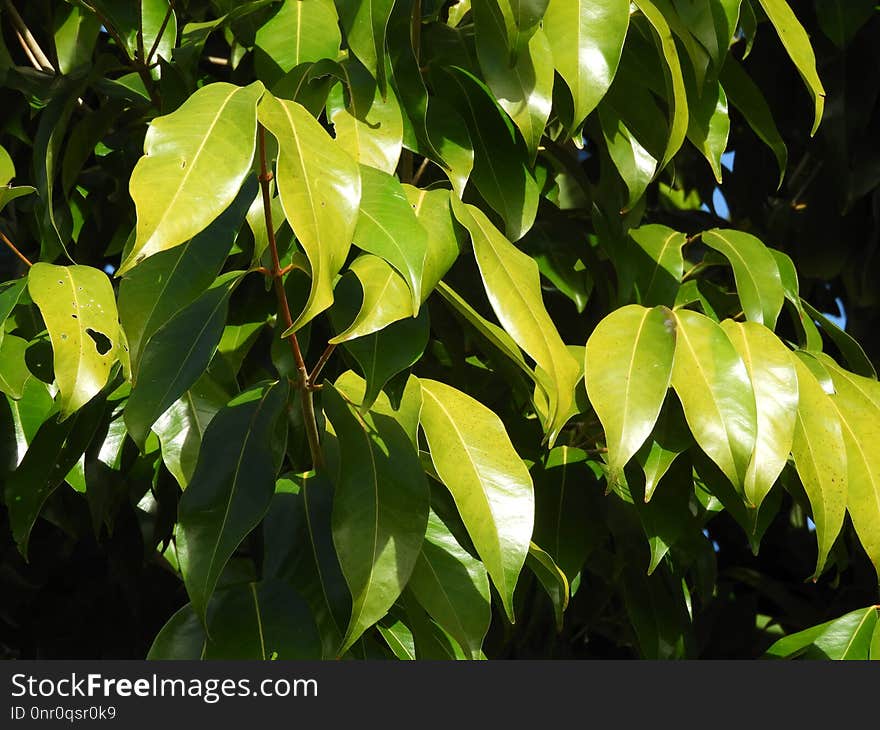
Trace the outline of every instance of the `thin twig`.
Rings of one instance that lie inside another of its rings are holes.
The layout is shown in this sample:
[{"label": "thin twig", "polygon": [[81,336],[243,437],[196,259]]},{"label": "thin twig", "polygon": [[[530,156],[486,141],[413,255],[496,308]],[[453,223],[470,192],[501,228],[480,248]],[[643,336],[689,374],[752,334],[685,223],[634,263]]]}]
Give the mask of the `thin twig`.
[{"label": "thin twig", "polygon": [[9,239],[1,230],[0,233],[0,237],[3,241],[16,256],[29,267],[33,267],[33,263],[23,254],[19,250]]},{"label": "thin twig", "polygon": [[38,71],[44,71],[28,45],[25,39],[19,30],[16,28],[16,36],[21,46],[31,65]]},{"label": "thin twig", "polygon": [[[272,218],[270,184],[272,175],[267,166],[265,138],[265,128],[259,123],[258,128],[258,141],[260,164],[259,182],[260,182],[267,236],[272,259],[271,277],[274,285],[279,311],[285,330],[294,326],[283,282],[283,271],[280,262]],[[311,384],[296,334],[292,332],[287,338],[299,376],[295,385],[300,392],[304,424],[314,467],[318,469],[324,465],[317,429]]]},{"label": "thin twig", "polygon": [[329,344],[314,367],[312,372],[309,376],[309,381],[313,386],[317,379],[320,375],[323,368],[333,353],[336,347],[336,344]]},{"label": "thin twig", "polygon": [[156,51],[164,33],[171,16],[174,10],[173,3],[169,1],[169,5],[158,33],[143,63],[148,67],[149,67],[153,56]]},{"label": "thin twig", "polygon": [[423,174],[427,168],[428,164],[431,161],[426,157],[425,157],[415,173],[412,178],[412,182],[410,183],[414,186],[417,186],[420,179]]},{"label": "thin twig", "polygon": [[26,50],[30,49],[28,55],[33,57],[40,66],[34,65],[40,70],[48,71],[54,73],[55,69],[48,57],[47,57],[10,0],[5,0],[5,4],[9,12],[13,24],[16,28],[23,46],[27,46]]}]

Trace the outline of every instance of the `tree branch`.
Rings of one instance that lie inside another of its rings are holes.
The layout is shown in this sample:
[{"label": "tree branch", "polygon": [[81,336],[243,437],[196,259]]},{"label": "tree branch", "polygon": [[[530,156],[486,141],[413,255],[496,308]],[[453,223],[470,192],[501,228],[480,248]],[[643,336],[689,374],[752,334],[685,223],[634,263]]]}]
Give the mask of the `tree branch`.
[{"label": "tree branch", "polygon": [[33,65],[39,70],[47,71],[53,73],[55,72],[54,66],[43,51],[17,11],[11,0],[5,0],[5,4],[7,8],[14,26],[15,26],[18,38]]},{"label": "tree branch", "polygon": [[29,267],[33,267],[33,263],[25,256],[21,253],[15,245],[11,242],[7,236],[0,231],[0,238],[15,255],[23,262]]}]

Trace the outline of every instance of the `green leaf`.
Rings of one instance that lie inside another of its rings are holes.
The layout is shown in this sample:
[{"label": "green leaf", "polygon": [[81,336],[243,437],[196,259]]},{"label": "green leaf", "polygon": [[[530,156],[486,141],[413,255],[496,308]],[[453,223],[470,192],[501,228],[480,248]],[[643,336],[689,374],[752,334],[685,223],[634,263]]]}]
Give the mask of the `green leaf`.
[{"label": "green leaf", "polygon": [[757,418],[756,443],[745,480],[744,493],[750,506],[759,507],[781,473],[792,449],[798,411],[798,380],[791,356],[791,351],[767,328],[753,322],[740,323],[725,319],[721,326],[745,363],[754,392]]},{"label": "green leaf", "polygon": [[490,623],[491,615],[489,584],[486,568],[461,547],[452,534],[432,510],[429,514],[427,530],[421,552],[407,586],[432,618],[457,640],[471,660],[477,658]]},{"label": "green leaf", "polygon": [[313,660],[321,657],[321,645],[317,627],[307,604],[290,585],[274,579],[237,585],[218,592],[208,608],[208,632],[210,637],[205,645],[204,660]]},{"label": "green leaf", "polygon": [[152,256],[126,275],[120,283],[118,301],[120,321],[127,337],[133,371],[137,374],[144,348],[154,334],[180,311],[191,304],[212,284],[222,268],[236,235],[242,224],[249,200],[253,199],[256,183],[244,184],[241,192],[231,206],[202,231],[185,244]]},{"label": "green leaf", "polygon": [[152,429],[159,438],[163,463],[181,487],[185,489],[194,474],[205,431],[216,414],[229,400],[229,394],[206,373],[161,415],[153,425]]},{"label": "green leaf", "polygon": [[684,262],[682,248],[686,241],[686,236],[665,226],[657,224],[649,224],[630,231],[629,236],[650,261],[643,265],[638,261],[635,284],[640,303],[645,306],[662,305],[670,307],[674,304],[684,270]]},{"label": "green leaf", "polygon": [[623,481],[623,469],[649,436],[658,418],[673,372],[673,357],[676,347],[675,324],[670,311],[664,307],[646,308],[639,305],[630,305],[612,312],[599,323],[587,341],[585,357],[585,381],[588,396],[605,431],[608,453],[609,485]]},{"label": "green leaf", "polygon": [[357,165],[301,105],[266,95],[258,107],[259,119],[279,142],[276,182],[286,217],[311,263],[312,285],[306,305],[290,329],[282,334],[288,336],[330,306],[333,300],[332,285],[348,254],[353,236],[361,194],[361,184]]},{"label": "green leaf", "polygon": [[876,2],[872,0],[824,0],[816,4],[816,14],[819,25],[826,36],[839,48],[843,49],[849,44],[857,33],[871,18],[876,12]]},{"label": "green leaf", "polygon": [[412,294],[412,315],[417,316],[422,299],[421,286],[427,254],[428,236],[418,220],[402,186],[395,177],[379,170],[361,165],[362,192],[361,205],[353,240],[358,247],[387,261],[405,278]]},{"label": "green leaf", "polygon": [[557,631],[561,631],[563,627],[564,613],[568,606],[570,594],[568,581],[564,573],[556,564],[551,556],[533,542],[530,542],[526,563],[541,583],[550,599],[554,609]]},{"label": "green leaf", "polygon": [[514,340],[537,364],[547,375],[551,388],[549,394],[548,438],[551,445],[567,420],[573,400],[575,386],[580,379],[580,366],[567,349],[545,307],[542,299],[539,270],[534,260],[519,250],[498,231],[479,208],[459,202],[453,197],[453,209],[458,220],[470,232],[474,250],[487,295],[498,320]]},{"label": "green leaf", "polygon": [[457,196],[461,198],[475,165],[475,153],[472,139],[465,121],[460,114],[441,97],[433,97],[427,115],[427,126],[429,138],[448,168],[444,170]]},{"label": "green leaf", "polygon": [[262,83],[256,81],[245,88],[219,81],[202,87],[175,111],[151,121],[144,143],[144,153],[132,172],[129,189],[137,210],[137,233],[135,243],[118,270],[117,276],[126,273],[147,257],[178,245],[198,234],[232,203],[251,168],[256,142],[257,104],[264,91]]},{"label": "green leaf", "polygon": [[[333,486],[326,474],[311,472],[294,477],[294,481],[282,478],[276,485],[276,493],[269,511],[263,523],[264,557],[263,566],[264,576],[282,579],[289,582],[308,602],[321,634],[323,648],[322,659],[334,659],[342,640],[347,618],[350,614],[351,600],[332,541],[331,522],[333,499]],[[281,488],[285,483],[292,488]]]},{"label": "green leaf", "polygon": [[40,262],[31,267],[28,276],[28,288],[31,298],[40,310],[52,343],[55,378],[61,393],[61,419],[65,418],[80,408],[99,392],[107,382],[112,366],[117,360],[123,347],[114,293],[108,276],[96,268],[85,266],[58,266]]},{"label": "green leaf", "polygon": [[0,185],[5,186],[15,177],[15,171],[14,162],[5,148],[0,145]]},{"label": "green leaf", "polygon": [[514,60],[512,60],[503,16],[500,7],[496,3],[480,2],[473,7],[477,55],[485,80],[501,107],[505,110],[522,133],[531,161],[535,159],[537,151],[552,105],[553,69],[553,58],[548,38],[540,28],[535,27],[530,38],[521,47],[517,47]]},{"label": "green leaf", "polygon": [[358,413],[334,387],[326,386],[322,398],[325,412],[339,440],[339,470],[336,482],[332,522],[333,538],[341,567],[353,599],[352,615],[338,654],[348,650],[367,628],[383,617],[400,595],[417,561],[425,533],[428,514],[428,487],[417,453],[405,431],[392,417],[379,413]]},{"label": "green leaf", "polygon": [[220,341],[227,314],[230,296],[236,280],[214,286],[176,315],[152,337],[145,347],[124,415],[129,434],[142,449],[152,426],[166,410],[174,404],[204,373]]},{"label": "green leaf", "polygon": [[[740,0],[674,0],[675,7],[688,31],[693,34],[708,53],[716,69],[723,63],[737,28],[737,22],[741,4]],[[742,5],[750,4],[747,0]]]},{"label": "green leaf", "polygon": [[629,193],[626,208],[631,209],[643,195],[648,185],[652,181],[657,168],[657,161],[639,142],[626,126],[611,106],[603,103],[599,108],[602,131],[609,155],[625,184]]},{"label": "green leaf", "polygon": [[473,543],[501,597],[508,618],[513,622],[513,593],[527,554],[533,526],[534,498],[532,482],[527,469],[513,447],[502,422],[492,411],[460,391],[437,381],[421,379],[423,402],[420,422],[428,442],[432,461],[440,478],[450,491]]},{"label": "green leaf", "polygon": [[[804,310],[811,319],[816,321],[821,328],[829,337],[843,356],[850,368],[858,374],[873,379],[877,378],[873,364],[859,343],[851,336],[839,327],[805,300],[801,299],[801,303]],[[821,351],[821,347],[816,348]]]},{"label": "green leaf", "polygon": [[377,81],[380,91],[384,97],[386,90],[385,34],[391,12],[394,4],[394,0],[335,0],[339,11],[341,24],[344,30],[349,47],[353,53],[366,67]]},{"label": "green leaf", "polygon": [[770,109],[761,91],[733,56],[728,54],[721,72],[720,80],[731,104],[738,109],[757,136],[768,146],[775,156],[779,169],[779,185],[781,186],[787,164],[787,148],[779,132]]},{"label": "green leaf", "polygon": [[862,660],[873,658],[870,651],[872,635],[876,628],[880,614],[880,606],[868,606],[848,613],[840,617],[799,632],[784,637],[775,642],[766,652],[768,657],[783,659]]},{"label": "green leaf", "polygon": [[825,99],[825,91],[816,69],[816,59],[807,33],[788,4],[785,0],[759,0],[761,6],[776,30],[785,49],[804,81],[814,101],[814,121],[811,131],[811,135],[815,134],[822,119]]},{"label": "green leaf", "polygon": [[827,557],[842,526],[847,504],[847,455],[842,424],[834,404],[805,363],[796,356],[793,360],[798,379],[799,401],[793,442],[791,452],[797,472],[809,499],[812,510],[818,545],[817,565],[814,575],[818,577],[824,568]]},{"label": "green leaf", "polygon": [[400,105],[394,92],[390,88],[382,92],[375,81],[361,64],[352,59],[341,64],[341,72],[346,84],[338,84],[332,88],[327,101],[327,114],[334,127],[338,145],[359,163],[390,173],[394,172],[401,154],[404,131],[404,126]]},{"label": "green leaf", "polygon": [[106,410],[103,397],[93,399],[71,417],[61,421],[51,418],[41,425],[29,445],[23,459],[14,472],[6,480],[4,496],[12,535],[21,554],[27,560],[29,539],[33,526],[45,503],[74,467],[94,437]]},{"label": "green leaf", "polygon": [[460,252],[460,244],[452,211],[449,192],[441,189],[433,190],[420,189],[409,185],[403,185],[404,192],[418,222],[427,234],[427,243],[421,269],[421,280],[419,288],[421,303],[425,301],[456,260]]},{"label": "green leaf", "polygon": [[73,6],[62,10],[55,20],[54,42],[59,71],[63,74],[69,74],[85,65],[90,61],[100,29],[101,23],[94,14],[79,7]]},{"label": "green leaf", "polygon": [[723,87],[717,82],[705,84],[699,95],[693,86],[689,86],[688,90],[691,97],[698,100],[691,103],[688,121],[687,137],[700,151],[709,163],[717,182],[722,183],[722,169],[721,160],[722,154],[726,151],[730,129],[730,119],[728,113],[728,100]]},{"label": "green leaf", "polygon": [[687,421],[697,443],[740,492],[744,490],[748,469],[755,446],[757,430],[757,418],[754,394],[746,366],[721,327],[709,318],[692,311],[680,309],[674,312],[677,326],[675,352],[671,383],[681,401]]},{"label": "green leaf", "polygon": [[664,168],[680,148],[685,139],[689,123],[688,103],[681,65],[672,32],[665,18],[658,8],[649,0],[635,0],[636,5],[655,30],[665,62],[664,67],[670,99],[669,103],[670,109],[669,138],[660,163],[660,169]]},{"label": "green leaf", "polygon": [[412,633],[401,621],[397,621],[389,626],[378,624],[377,629],[396,657],[401,660],[416,660],[416,654],[415,645]]},{"label": "green leaf", "polygon": [[733,230],[714,229],[705,232],[700,236],[706,245],[724,255],[729,261],[733,269],[737,290],[744,313],[747,319],[774,329],[785,297],[778,266],[775,258],[767,247],[757,238],[744,232]]},{"label": "green leaf", "polygon": [[268,85],[274,84],[281,76],[300,64],[328,59],[336,59],[341,45],[341,37],[336,9],[332,0],[285,0],[276,14],[256,30],[254,49],[254,65],[257,76]]},{"label": "green leaf", "polygon": [[185,586],[197,615],[205,623],[208,604],[224,566],[240,543],[264,516],[274,492],[275,470],[271,444],[277,421],[282,414],[287,401],[288,388],[285,381],[251,388],[235,398],[217,413],[206,431],[195,472],[178,505],[177,549]]},{"label": "green leaf", "polygon": [[[357,278],[363,295],[358,305],[352,287],[347,286],[347,277],[343,276],[335,291],[336,300],[330,312],[331,319],[340,331],[329,340],[329,344],[338,344],[378,332],[394,322],[412,317],[412,301],[411,292],[405,280],[382,258],[369,254],[363,254],[353,261],[348,270]],[[359,308],[351,319],[355,306]]]},{"label": "green leaf", "polygon": [[849,373],[838,366],[826,356],[819,358],[831,375],[836,392],[830,399],[838,410],[844,443],[846,447],[847,479],[847,508],[860,541],[880,577],[880,455],[871,445],[876,444],[880,438],[880,384],[873,380]]},{"label": "green leaf", "polygon": [[465,120],[474,148],[474,166],[471,179],[480,194],[503,219],[506,234],[513,241],[519,240],[532,226],[537,211],[539,188],[527,164],[525,150],[521,148],[512,125],[506,115],[496,104],[487,87],[475,77],[461,68],[452,67],[438,74],[435,82],[437,93],[450,101]]},{"label": "green leaf", "polygon": [[6,335],[0,342],[0,392],[4,393],[15,400],[20,399],[24,394],[24,389],[27,382],[32,376],[26,364],[25,353],[29,343],[22,338],[12,335]]},{"label": "green leaf", "polygon": [[795,324],[803,334],[802,341],[806,349],[810,351],[821,352],[823,347],[822,338],[813,320],[806,312],[799,294],[799,285],[797,272],[790,257],[780,251],[771,248],[770,250],[776,261],[786,299],[794,309],[796,314]]},{"label": "green leaf", "polygon": [[617,70],[629,24],[630,4],[627,0],[552,0],[543,18],[543,27],[551,46],[555,67],[569,88],[574,102],[573,118],[569,131],[572,135],[587,116],[598,104],[609,88]]},{"label": "green leaf", "polygon": [[659,483],[669,470],[673,463],[693,442],[677,400],[667,398],[666,407],[661,412],[650,438],[643,445],[635,456],[645,475],[644,498],[646,502],[650,501]]},{"label": "green leaf", "polygon": [[207,638],[204,627],[193,609],[191,604],[187,603],[172,615],[164,625],[154,639],[146,656],[146,660],[194,660],[203,659],[206,646]]}]

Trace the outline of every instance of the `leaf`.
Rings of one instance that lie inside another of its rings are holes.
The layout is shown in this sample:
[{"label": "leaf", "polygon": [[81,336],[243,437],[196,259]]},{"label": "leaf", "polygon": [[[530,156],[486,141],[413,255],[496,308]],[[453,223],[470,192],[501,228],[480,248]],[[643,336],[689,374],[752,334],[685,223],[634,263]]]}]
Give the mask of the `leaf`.
[{"label": "leaf", "polygon": [[419,222],[402,186],[395,177],[370,167],[361,165],[362,192],[361,205],[353,240],[360,248],[382,258],[393,266],[406,280],[412,294],[412,316],[417,316],[422,300],[421,285],[427,253],[428,235]]},{"label": "leaf", "polygon": [[192,477],[195,470],[205,431],[215,415],[229,400],[229,394],[206,373],[161,415],[152,427],[152,431],[159,437],[163,463],[182,489],[186,488]]},{"label": "leaf", "polygon": [[307,604],[290,585],[278,580],[265,580],[236,585],[218,592],[208,608],[208,640],[205,646],[204,660],[313,660],[321,657],[321,645],[317,627]]},{"label": "leaf", "polygon": [[498,416],[474,399],[447,385],[433,380],[420,379],[423,401],[420,422],[428,443],[432,461],[440,478],[450,491],[473,543],[501,597],[508,619],[513,622],[513,592],[527,554],[533,526],[534,500],[532,482],[527,469],[511,444],[503,424]]},{"label": "leaf", "polygon": [[479,208],[459,202],[453,197],[453,209],[458,220],[470,232],[474,250],[487,295],[498,320],[519,346],[529,354],[547,375],[551,389],[549,396],[548,439],[551,445],[568,418],[575,387],[580,378],[579,364],[568,351],[546,309],[543,302],[538,268],[533,259],[517,249],[495,228]]},{"label": "leaf", "polygon": [[377,81],[380,91],[384,97],[386,90],[385,35],[394,0],[360,0],[353,2],[346,0],[336,0],[341,22],[349,47],[354,54],[366,67]]},{"label": "leaf", "polygon": [[105,411],[105,400],[101,397],[93,399],[69,418],[59,421],[51,417],[40,426],[29,445],[23,459],[16,469],[6,480],[4,495],[12,536],[22,556],[27,559],[30,534],[38,516],[46,502],[76,464],[94,437]]},{"label": "leaf", "polygon": [[627,210],[633,208],[644,193],[648,185],[653,179],[657,166],[657,160],[643,147],[618,116],[610,105],[601,105],[599,109],[602,131],[609,155],[625,184],[629,194],[626,205]]},{"label": "leaf", "polygon": [[116,274],[121,276],[151,255],[177,246],[203,230],[233,202],[251,168],[256,142],[257,104],[264,91],[263,83],[255,82],[246,87],[238,87],[222,81],[202,87],[175,111],[151,121],[144,143],[144,156],[139,159],[131,175],[129,191],[137,209],[137,233],[135,242]]},{"label": "leaf", "polygon": [[606,436],[609,485],[623,481],[623,468],[639,449],[652,431],[663,404],[673,371],[673,358],[676,348],[675,323],[669,310],[664,307],[646,308],[639,305],[630,305],[612,312],[599,323],[587,341],[585,357],[585,382],[588,396],[603,426]]},{"label": "leaf", "polygon": [[427,113],[427,126],[429,139],[449,168],[444,170],[457,196],[461,198],[475,165],[475,153],[472,139],[465,121],[460,114],[441,97],[432,97],[432,102]]},{"label": "leaf", "polygon": [[759,0],[761,6],[774,26],[785,49],[804,81],[814,101],[814,121],[811,131],[811,136],[815,134],[822,119],[825,99],[825,91],[816,69],[816,59],[808,35],[792,10],[785,0]]},{"label": "leaf", "polygon": [[287,382],[283,381],[249,389],[233,399],[217,413],[206,431],[195,472],[178,505],[177,548],[186,589],[197,615],[205,624],[208,604],[223,569],[237,547],[262,518],[268,508],[274,491],[275,469],[271,443],[277,420],[282,415],[288,392]]},{"label": "leaf", "polygon": [[48,330],[52,344],[55,378],[61,393],[61,419],[66,418],[94,397],[107,383],[112,366],[117,360],[123,347],[121,337],[114,293],[108,276],[97,269],[86,266],[60,266],[38,262],[28,272],[28,290],[31,298],[39,309]]},{"label": "leaf", "polygon": [[737,108],[745,120],[760,139],[768,146],[775,156],[779,169],[779,185],[781,186],[787,164],[787,147],[779,132],[770,109],[761,91],[732,55],[727,55],[721,73],[720,80],[731,104]]},{"label": "leaf", "polygon": [[824,568],[827,557],[842,526],[847,504],[847,456],[842,425],[835,406],[805,363],[796,356],[793,360],[798,379],[799,403],[791,453],[798,474],[810,501],[818,544],[818,555],[815,576],[819,576]]},{"label": "leaf", "polygon": [[132,438],[142,449],[152,426],[166,410],[191,387],[206,370],[220,341],[227,314],[230,296],[236,280],[214,286],[176,315],[152,337],[144,349],[136,379],[124,413],[126,425]]},{"label": "leaf", "polygon": [[650,262],[647,266],[638,265],[635,284],[640,302],[643,306],[662,305],[670,307],[674,304],[684,270],[684,262],[682,248],[686,241],[686,236],[665,226],[657,224],[649,224],[630,231],[629,235],[641,251],[649,258]]},{"label": "leaf", "polygon": [[401,154],[404,131],[404,126],[400,105],[394,92],[390,89],[382,91],[366,69],[354,59],[340,65],[345,84],[338,84],[331,89],[327,103],[327,115],[334,126],[337,144],[359,163],[390,173],[394,172]]},{"label": "leaf", "polygon": [[16,280],[4,282],[0,285],[0,342],[1,344],[4,336],[4,326],[6,321],[13,312],[28,284],[28,278],[22,278]]},{"label": "leaf", "polygon": [[133,372],[137,374],[144,347],[156,332],[179,312],[191,304],[214,282],[228,255],[234,239],[242,224],[249,200],[255,192],[256,182],[244,185],[241,192],[232,205],[202,231],[185,244],[152,256],[126,275],[120,283],[118,301],[120,321],[127,337]]},{"label": "leaf", "polygon": [[830,399],[838,411],[846,452],[847,474],[847,508],[860,541],[880,577],[880,498],[880,455],[873,446],[880,438],[880,387],[875,381],[849,373],[838,366],[829,358],[819,358],[830,372],[836,392]]},{"label": "leaf", "polygon": [[688,103],[683,75],[674,39],[669,25],[660,10],[649,0],[635,0],[635,4],[653,27],[657,36],[665,63],[665,70],[670,99],[669,103],[670,109],[669,138],[658,169],[663,169],[677,152],[685,139],[689,123]]},{"label": "leaf", "polygon": [[415,645],[412,634],[408,628],[399,620],[389,626],[377,625],[378,631],[396,657],[401,660],[415,660],[416,656]]},{"label": "leaf", "polygon": [[680,309],[674,312],[677,327],[675,352],[671,384],[681,400],[687,422],[697,443],[741,493],[744,488],[757,434],[757,418],[754,394],[746,366],[721,327],[709,318],[692,311]]},{"label": "leaf", "polygon": [[568,133],[573,134],[587,116],[597,105],[609,88],[617,70],[629,24],[630,3],[626,0],[551,0],[544,17],[543,27],[551,46],[555,67],[571,91],[574,105],[572,122]]},{"label": "leaf", "polygon": [[[496,3],[480,2],[473,6],[477,54],[484,78],[500,106],[505,110],[522,133],[531,161],[535,159],[540,141],[552,107],[553,67],[553,58],[548,38],[540,28],[534,27],[530,38],[517,48],[512,60],[505,25],[501,10]],[[508,0],[501,0],[503,5]]]},{"label": "leaf", "polygon": [[769,249],[776,261],[786,299],[795,310],[797,316],[795,323],[800,329],[803,334],[802,342],[807,350],[821,352],[823,345],[821,336],[814,322],[807,314],[799,294],[799,285],[797,272],[790,257],[780,251]]},{"label": "leaf", "polygon": [[15,400],[22,398],[27,381],[33,377],[28,369],[25,358],[25,353],[29,343],[22,338],[12,335],[6,335],[0,343],[0,392],[4,393]]},{"label": "leaf", "polygon": [[561,631],[563,627],[564,613],[568,606],[570,594],[568,581],[561,569],[557,566],[552,557],[533,542],[530,542],[526,563],[541,583],[550,599],[554,609],[557,631]]},{"label": "leaf", "polygon": [[428,488],[416,451],[402,427],[392,417],[379,413],[358,413],[333,386],[326,386],[322,403],[339,441],[339,468],[336,480],[332,521],[333,538],[341,568],[352,596],[352,615],[338,654],[346,652],[367,628],[383,617],[399,596],[411,574],[421,548],[428,516]]},{"label": "leaf", "polygon": [[744,493],[749,506],[759,507],[781,473],[792,449],[798,411],[798,378],[791,357],[791,351],[767,328],[753,322],[740,323],[725,319],[721,326],[745,363],[752,385],[756,404],[757,426],[755,446],[745,480]]},{"label": "leaf", "polygon": [[667,398],[666,407],[661,412],[650,438],[643,445],[635,456],[645,475],[644,498],[646,502],[650,501],[660,481],[669,470],[673,463],[691,444],[692,440],[679,405],[675,399]]},{"label": "leaf", "polygon": [[403,184],[404,192],[418,222],[427,234],[427,242],[421,267],[420,298],[423,304],[455,261],[460,253],[460,244],[450,203],[450,193],[445,190],[426,190]]},{"label": "leaf", "polygon": [[[282,579],[288,582],[308,601],[322,637],[322,659],[335,659],[343,636],[347,618],[350,614],[351,600],[332,541],[331,518],[333,499],[333,485],[326,474],[310,472],[294,477],[292,481],[282,478],[277,484],[271,507],[263,522],[264,552],[264,576]],[[280,487],[286,482],[290,489]]]},{"label": "leaf", "polygon": [[872,633],[878,624],[878,606],[869,606],[848,613],[840,617],[779,639],[767,650],[766,655],[771,658],[786,659],[800,658],[804,659],[861,660],[872,658],[870,650]]},{"label": "leaf", "polygon": [[[728,49],[737,29],[737,22],[741,4],[740,0],[712,0],[705,2],[698,0],[674,0],[675,8],[688,31],[693,34],[708,53],[716,69],[720,67],[728,53]],[[742,4],[749,5],[748,1]]]},{"label": "leaf", "polygon": [[271,86],[284,74],[303,63],[337,58],[341,43],[341,37],[336,10],[332,0],[285,0],[276,14],[258,28],[254,38],[254,63],[256,74],[262,81]]},{"label": "leaf", "polygon": [[[354,294],[345,277],[336,285],[334,306],[330,311],[331,320],[341,331],[329,340],[329,344],[338,344],[378,332],[394,322],[412,317],[412,303],[411,292],[405,280],[382,258],[369,254],[363,254],[353,261],[349,270],[357,279],[363,292],[359,306],[354,299]],[[353,319],[349,319],[357,306],[359,307]],[[348,296],[350,288],[353,296]]]},{"label": "leaf", "polygon": [[702,241],[708,246],[725,256],[729,261],[733,269],[737,290],[744,313],[747,319],[774,329],[784,301],[784,292],[776,260],[769,250],[760,240],[742,231],[714,229],[701,234]]},{"label": "leaf", "polygon": [[69,74],[74,71],[89,63],[91,58],[101,25],[95,15],[76,6],[61,11],[55,21],[54,41],[59,72],[63,74]]},{"label": "leaf", "polygon": [[354,232],[361,193],[361,184],[357,165],[329,136],[320,124],[302,107],[296,103],[265,96],[258,109],[259,119],[279,142],[276,180],[285,215],[311,263],[312,285],[306,305],[290,329],[282,334],[288,336],[330,306],[333,300],[332,286],[334,278],[345,262]]},{"label": "leaf", "polygon": [[154,639],[146,656],[146,660],[195,660],[204,658],[204,654],[207,638],[204,627],[193,609],[191,604],[187,603],[172,615],[164,625]]},{"label": "leaf", "polygon": [[465,120],[474,149],[474,167],[470,178],[482,196],[503,219],[506,235],[513,241],[519,240],[532,226],[537,211],[539,188],[526,163],[526,157],[518,142],[512,125],[502,110],[497,107],[489,90],[475,77],[463,69],[452,67],[438,74],[435,80],[438,95],[445,97]]},{"label": "leaf", "polygon": [[806,300],[801,299],[801,303],[806,314],[818,323],[821,328],[829,337],[843,356],[850,368],[858,374],[872,379],[876,379],[876,372],[870,359],[856,340],[815,308]]},{"label": "leaf", "polygon": [[485,567],[460,546],[452,534],[432,510],[429,514],[427,530],[421,552],[407,586],[418,601],[435,621],[456,639],[471,659],[477,658],[490,623],[491,613],[488,576]]},{"label": "leaf", "polygon": [[722,183],[722,169],[721,158],[727,148],[730,126],[730,119],[728,113],[728,100],[723,87],[717,82],[706,83],[699,94],[693,86],[688,87],[691,98],[696,97],[697,101],[691,103],[688,121],[687,137],[700,151],[711,166],[716,182]]},{"label": "leaf", "polygon": [[872,0],[826,0],[816,4],[816,14],[819,25],[826,36],[839,48],[846,48],[858,32],[871,18],[876,12],[876,3]]}]

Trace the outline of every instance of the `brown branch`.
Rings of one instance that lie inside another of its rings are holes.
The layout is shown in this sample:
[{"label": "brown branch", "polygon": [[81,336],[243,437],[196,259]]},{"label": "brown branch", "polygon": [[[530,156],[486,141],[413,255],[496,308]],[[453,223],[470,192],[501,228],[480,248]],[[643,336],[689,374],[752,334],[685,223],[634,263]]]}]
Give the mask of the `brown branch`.
[{"label": "brown branch", "polygon": [[424,173],[430,161],[426,156],[413,176],[411,184],[416,187],[421,177]]},{"label": "brown branch", "polygon": [[[272,218],[271,197],[269,186],[272,176],[268,169],[265,145],[265,128],[259,123],[258,132],[260,167],[259,178],[261,189],[268,242],[272,258],[272,269],[270,273],[276,294],[280,316],[286,330],[294,326],[283,282],[283,270],[280,262]],[[296,387],[300,393],[305,428],[314,467],[317,469],[323,466],[323,460],[315,415],[311,383],[296,334],[292,332],[286,339],[290,346],[299,376],[296,382]]]},{"label": "brown branch", "polygon": [[17,257],[29,267],[33,267],[33,263],[25,256],[18,249],[9,239],[7,236],[0,231],[0,237],[2,240]]},{"label": "brown branch", "polygon": [[47,57],[10,0],[5,0],[5,4],[9,12],[12,22],[15,27],[20,42],[28,55],[31,62],[37,69],[54,73],[55,69],[48,57]]},{"label": "brown branch", "polygon": [[309,381],[313,388],[315,388],[315,382],[320,375],[323,368],[336,348],[336,344],[329,344],[322,354],[309,377]]}]

